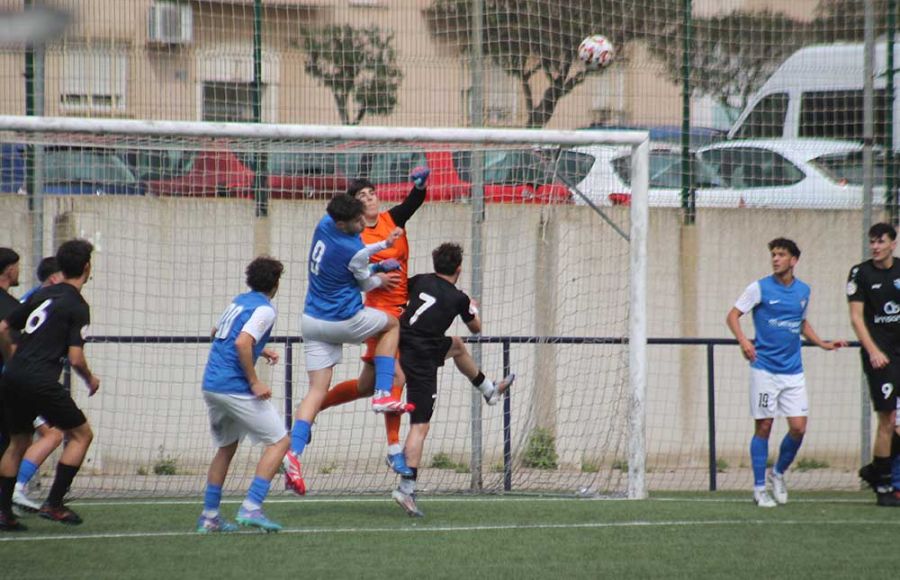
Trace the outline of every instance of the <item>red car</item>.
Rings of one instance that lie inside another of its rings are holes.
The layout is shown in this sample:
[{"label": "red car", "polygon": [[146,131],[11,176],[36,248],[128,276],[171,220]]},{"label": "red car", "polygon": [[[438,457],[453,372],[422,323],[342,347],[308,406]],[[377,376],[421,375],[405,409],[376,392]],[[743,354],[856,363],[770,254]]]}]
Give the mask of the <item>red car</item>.
[{"label": "red car", "polygon": [[131,150],[124,153],[123,158],[139,179],[146,186],[148,195],[198,197],[224,197],[253,198],[254,172],[250,169],[232,152],[223,147],[209,150],[149,149]]},{"label": "red car", "polygon": [[[376,185],[380,199],[387,201],[400,201],[408,194],[411,186],[408,176],[414,167],[427,165],[431,170],[428,185],[428,201],[458,201],[471,197],[471,177],[472,149],[448,149],[446,145],[411,144],[379,149],[369,145],[355,143],[347,147],[340,160],[345,176],[365,176]],[[487,203],[522,203],[561,204],[572,203],[572,194],[565,185],[552,179],[552,175],[539,155],[529,149],[484,149],[483,169],[484,197]]]}]

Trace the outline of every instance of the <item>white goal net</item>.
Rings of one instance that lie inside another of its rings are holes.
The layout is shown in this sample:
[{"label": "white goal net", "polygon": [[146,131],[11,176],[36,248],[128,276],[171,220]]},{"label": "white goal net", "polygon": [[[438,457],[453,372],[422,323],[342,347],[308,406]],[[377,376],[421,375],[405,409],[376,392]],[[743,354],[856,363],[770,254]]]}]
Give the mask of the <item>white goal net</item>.
[{"label": "white goal net", "polygon": [[[103,383],[101,393],[89,400],[79,378],[72,378],[71,389],[97,434],[74,492],[80,497],[125,495],[188,496],[200,494],[213,450],[200,388],[212,327],[233,296],[244,291],[244,268],[256,255],[271,254],[287,267],[274,302],[279,312],[271,345],[281,353],[281,364],[261,371],[286,419],[307,391],[307,381],[299,325],[307,285],[306,262],[313,228],[325,211],[326,199],[345,190],[349,179],[363,176],[374,182],[384,210],[401,201],[410,190],[409,172],[422,164],[431,169],[426,202],[407,223],[411,274],[432,272],[431,251],[442,242],[459,242],[466,252],[459,286],[479,301],[484,323],[483,336],[467,338],[486,375],[496,379],[512,371],[519,375],[506,401],[490,408],[450,362],[439,374],[439,395],[421,467],[420,487],[431,492],[558,492],[643,497],[644,344],[647,147],[643,132],[602,132],[333,127],[0,117],[0,142],[12,164],[5,170],[0,205],[8,225],[0,234],[0,245],[14,247],[22,256],[22,291],[30,286],[37,260],[67,239],[82,237],[95,243],[94,275],[84,292],[93,312],[87,356]],[[389,491],[397,478],[385,465],[385,421],[363,400],[322,411],[314,425],[312,442],[304,455],[304,474],[312,493],[350,494]],[[585,202],[567,178],[565,151],[597,143],[631,150],[631,199],[620,205],[599,207]],[[232,466],[226,491],[240,492],[247,486],[261,449],[245,442]],[[347,345],[334,383],[359,375],[361,348]],[[468,336],[459,322],[449,332]]]}]

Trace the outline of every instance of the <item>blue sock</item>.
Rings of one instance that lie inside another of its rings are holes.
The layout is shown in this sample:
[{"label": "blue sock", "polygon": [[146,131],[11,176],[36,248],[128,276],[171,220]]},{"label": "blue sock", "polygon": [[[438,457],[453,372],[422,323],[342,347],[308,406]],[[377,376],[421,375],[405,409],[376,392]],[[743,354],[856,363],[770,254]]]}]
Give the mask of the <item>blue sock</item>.
[{"label": "blue sock", "polygon": [[223,488],[219,485],[215,485],[208,482],[206,488],[204,499],[204,511],[218,511],[220,506]]},{"label": "blue sock", "polygon": [[374,356],[375,376],[375,391],[386,391],[390,393],[394,377],[395,361],[394,357],[384,356]]},{"label": "blue sock", "polygon": [[270,486],[270,481],[256,475],[253,480],[247,494],[247,500],[261,507],[269,492]]},{"label": "blue sock", "polygon": [[751,461],[755,487],[765,487],[765,474],[768,455],[768,440],[760,438],[754,435],[751,440],[750,449]]},{"label": "blue sock", "polygon": [[779,474],[784,474],[794,460],[799,449],[803,441],[803,436],[796,440],[787,433],[781,442],[778,459],[775,466],[775,471]]},{"label": "blue sock", "polygon": [[17,483],[25,485],[30,481],[37,472],[39,466],[27,459],[23,459],[20,466],[17,478]]},{"label": "blue sock", "polygon": [[892,462],[892,484],[895,490],[900,490],[900,455],[898,455],[893,457]]},{"label": "blue sock", "polygon": [[311,426],[309,422],[302,420],[296,420],[291,431],[291,450],[298,456],[302,454],[309,439],[311,428]]}]

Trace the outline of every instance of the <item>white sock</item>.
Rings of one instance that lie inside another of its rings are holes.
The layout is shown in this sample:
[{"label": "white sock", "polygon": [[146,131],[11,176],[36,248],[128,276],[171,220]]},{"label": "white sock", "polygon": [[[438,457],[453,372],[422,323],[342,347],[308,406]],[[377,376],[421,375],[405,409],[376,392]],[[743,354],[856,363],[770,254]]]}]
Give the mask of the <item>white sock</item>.
[{"label": "white sock", "polygon": [[486,378],[481,384],[476,387],[482,394],[489,396],[492,394],[495,389],[494,383],[490,379]]},{"label": "white sock", "polygon": [[416,492],[416,481],[411,479],[401,478],[399,486],[399,490],[403,493],[409,495]]},{"label": "white sock", "polygon": [[202,515],[203,517],[208,519],[212,519],[216,518],[219,514],[219,510],[217,509],[215,510],[204,510],[202,511]]},{"label": "white sock", "polygon": [[766,491],[766,487],[764,486],[759,487],[755,486],[754,487],[754,491],[757,492],[764,492]]},{"label": "white sock", "polygon": [[398,454],[402,452],[402,448],[399,443],[395,444],[389,444],[387,449],[389,455],[394,455]]},{"label": "white sock", "polygon": [[20,482],[16,482],[15,485],[14,490],[17,492],[24,492],[25,490],[25,485]]},{"label": "white sock", "polygon": [[252,511],[261,509],[261,505],[254,502],[247,497],[242,503],[241,507],[248,511]]}]

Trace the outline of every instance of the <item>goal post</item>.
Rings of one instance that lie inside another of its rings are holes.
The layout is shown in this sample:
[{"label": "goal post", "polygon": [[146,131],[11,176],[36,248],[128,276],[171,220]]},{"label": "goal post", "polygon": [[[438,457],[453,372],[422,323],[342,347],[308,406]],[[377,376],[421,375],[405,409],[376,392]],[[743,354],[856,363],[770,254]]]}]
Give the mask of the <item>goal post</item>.
[{"label": "goal post", "polygon": [[[42,191],[1,191],[0,202],[15,223],[3,245],[32,246],[23,256],[49,254],[66,238],[87,237],[97,248],[94,280],[84,290],[92,309],[93,340],[86,353],[105,384],[99,398],[85,399],[76,378],[72,389],[98,433],[76,492],[80,495],[189,495],[198,493],[212,452],[200,391],[209,328],[232,297],[243,290],[243,269],[253,256],[268,252],[285,263],[273,344],[283,350],[286,368],[262,372],[278,395],[276,405],[296,406],[307,392],[298,322],[306,289],[306,258],[313,227],[324,213],[324,199],[346,188],[347,179],[366,176],[375,183],[385,211],[409,192],[408,170],[422,161],[432,169],[428,200],[409,222],[410,274],[431,272],[430,250],[443,241],[459,241],[466,251],[460,288],[479,291],[484,325],[482,368],[487,376],[499,378],[504,350],[519,378],[510,392],[511,412],[479,405],[470,385],[449,362],[439,375],[439,397],[424,459],[426,489],[439,493],[533,491],[646,498],[645,465],[646,317],[649,143],[647,132],[323,126],[0,116],[0,140],[27,155],[40,154]],[[343,494],[388,491],[395,477],[383,466],[384,424],[362,401],[323,411],[315,427],[313,442],[305,456],[306,476],[315,492]],[[631,193],[628,204],[579,205],[575,184],[566,178],[560,152],[596,146],[630,150]],[[231,468],[230,487],[248,482],[258,452],[245,443]],[[334,383],[359,374],[359,348],[346,346]],[[472,211],[485,211],[482,235],[472,225]],[[266,215],[254,210],[261,197],[270,205]],[[470,191],[483,190],[483,204],[473,202]],[[504,452],[504,432],[508,435],[511,451]],[[473,440],[472,432],[485,439],[483,447]],[[460,324],[448,332],[468,333]],[[23,261],[23,273],[36,266]]]}]

